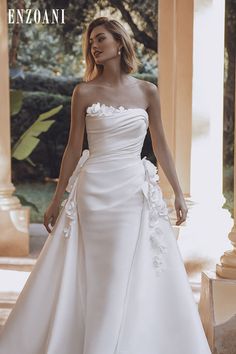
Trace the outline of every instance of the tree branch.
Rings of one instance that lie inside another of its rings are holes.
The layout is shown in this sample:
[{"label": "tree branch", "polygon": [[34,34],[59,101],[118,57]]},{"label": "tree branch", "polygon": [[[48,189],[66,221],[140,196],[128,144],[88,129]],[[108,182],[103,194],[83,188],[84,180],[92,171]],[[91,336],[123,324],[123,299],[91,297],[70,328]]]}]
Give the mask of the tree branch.
[{"label": "tree branch", "polygon": [[120,11],[124,19],[129,25],[134,35],[135,40],[140,43],[144,44],[145,47],[155,51],[156,53],[157,51],[158,43],[156,37],[155,39],[146,34],[145,32],[140,30],[134,22],[131,16],[129,11],[125,8],[121,0],[108,0],[109,3]]}]

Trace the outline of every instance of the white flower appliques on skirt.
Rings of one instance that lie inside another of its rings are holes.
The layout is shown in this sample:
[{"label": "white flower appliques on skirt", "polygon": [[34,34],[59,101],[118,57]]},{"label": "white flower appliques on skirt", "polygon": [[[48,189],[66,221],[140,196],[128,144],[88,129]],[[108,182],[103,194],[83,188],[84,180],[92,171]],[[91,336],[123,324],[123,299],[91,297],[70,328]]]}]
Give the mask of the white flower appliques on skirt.
[{"label": "white flower appliques on skirt", "polygon": [[83,165],[88,158],[89,156],[89,150],[85,149],[82,154],[74,171],[72,175],[69,179],[68,185],[67,185],[66,189],[69,193],[69,197],[62,202],[61,206],[65,208],[66,222],[63,231],[65,239],[66,238],[71,237],[72,227],[75,222],[77,216],[76,195],[75,197],[77,181],[79,176],[80,171]]},{"label": "white flower appliques on skirt", "polygon": [[142,160],[145,168],[145,172],[146,178],[144,183],[142,187],[145,196],[148,202],[149,210],[149,221],[150,233],[149,237],[150,243],[150,247],[152,254],[152,261],[155,272],[158,277],[163,271],[166,267],[165,260],[168,249],[164,233],[160,224],[161,218],[169,220],[168,209],[165,201],[164,201],[161,189],[158,183],[159,181],[159,177],[156,166],[148,160],[147,161],[146,156]]}]

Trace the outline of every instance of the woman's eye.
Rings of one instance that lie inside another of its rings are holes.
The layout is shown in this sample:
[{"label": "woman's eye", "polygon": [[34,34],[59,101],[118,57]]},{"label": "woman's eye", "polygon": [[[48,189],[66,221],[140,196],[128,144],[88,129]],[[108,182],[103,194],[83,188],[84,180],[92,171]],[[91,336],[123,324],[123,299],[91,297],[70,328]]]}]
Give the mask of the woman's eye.
[{"label": "woman's eye", "polygon": [[[98,42],[100,42],[104,40],[106,38],[104,37],[100,37],[99,39],[98,37]],[[93,43],[92,42],[88,43],[90,44],[91,47]]]}]

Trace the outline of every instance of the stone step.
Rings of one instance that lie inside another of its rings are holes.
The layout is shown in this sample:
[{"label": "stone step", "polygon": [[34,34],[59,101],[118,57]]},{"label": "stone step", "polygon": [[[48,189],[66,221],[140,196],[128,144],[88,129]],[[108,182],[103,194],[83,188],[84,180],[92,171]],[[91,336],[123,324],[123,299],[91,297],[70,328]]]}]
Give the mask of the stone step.
[{"label": "stone step", "polygon": [[33,268],[36,263],[37,259],[28,257],[0,257],[0,269],[7,270],[13,270],[22,271],[31,272]]}]

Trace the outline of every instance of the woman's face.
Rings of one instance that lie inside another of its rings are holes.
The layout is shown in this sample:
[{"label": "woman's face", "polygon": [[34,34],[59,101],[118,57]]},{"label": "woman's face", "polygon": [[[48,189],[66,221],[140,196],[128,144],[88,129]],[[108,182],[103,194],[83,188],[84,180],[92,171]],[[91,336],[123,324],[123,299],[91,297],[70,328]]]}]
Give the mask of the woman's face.
[{"label": "woman's face", "polygon": [[92,30],[89,40],[91,53],[94,59],[97,64],[102,64],[106,61],[118,56],[118,51],[120,47],[119,43],[117,42],[109,31],[107,31],[103,25],[99,25]]}]

